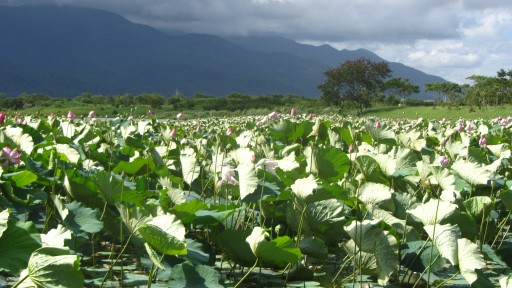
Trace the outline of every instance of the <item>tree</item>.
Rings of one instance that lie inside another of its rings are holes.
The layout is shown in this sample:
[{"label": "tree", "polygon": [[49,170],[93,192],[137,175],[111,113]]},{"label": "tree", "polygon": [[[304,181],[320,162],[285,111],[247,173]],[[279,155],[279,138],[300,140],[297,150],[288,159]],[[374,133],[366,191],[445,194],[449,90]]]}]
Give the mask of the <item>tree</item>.
[{"label": "tree", "polygon": [[349,102],[353,104],[356,109],[358,114],[362,114],[363,110],[370,107],[371,96],[383,91],[385,79],[390,76],[391,72],[388,62],[374,62],[365,58],[361,58],[356,60],[343,62],[339,67],[327,70],[324,74],[326,78],[322,84],[318,86],[322,93],[321,99],[329,105],[339,105],[343,102]]},{"label": "tree", "polygon": [[420,92],[419,87],[419,86],[412,84],[409,79],[397,78],[391,78],[385,82],[385,89],[395,95],[400,96],[400,97],[405,104],[406,97],[407,99],[411,94],[415,93],[415,94]]},{"label": "tree", "polygon": [[447,102],[449,101],[453,103],[454,102],[461,96],[461,88],[459,84],[451,82],[433,82],[429,83],[425,83],[425,91],[434,91],[438,93],[438,101]]},{"label": "tree", "polygon": [[135,97],[135,101],[137,104],[150,105],[152,109],[153,108],[158,108],[165,104],[166,100],[164,97],[158,94],[154,93],[149,93],[151,94],[141,94]]}]

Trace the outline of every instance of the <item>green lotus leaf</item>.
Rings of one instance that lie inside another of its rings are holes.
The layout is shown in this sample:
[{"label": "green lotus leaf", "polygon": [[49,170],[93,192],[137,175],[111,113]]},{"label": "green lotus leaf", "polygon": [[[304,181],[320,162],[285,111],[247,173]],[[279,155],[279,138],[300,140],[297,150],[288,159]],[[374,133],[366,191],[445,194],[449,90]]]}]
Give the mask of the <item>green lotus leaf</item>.
[{"label": "green lotus leaf", "polygon": [[80,259],[78,255],[70,255],[69,250],[55,247],[42,247],[35,251],[30,258],[28,265],[28,275],[31,281],[39,287],[53,287],[57,288],[76,287],[84,287],[84,277],[79,269]]},{"label": "green lotus leaf", "polygon": [[507,276],[502,277],[499,281],[500,285],[501,288],[512,288],[512,274],[510,274]]},{"label": "green lotus leaf", "polygon": [[368,206],[369,205],[377,206],[390,212],[394,212],[395,210],[394,202],[392,198],[393,190],[387,186],[382,184],[368,182],[363,184],[360,188],[358,197],[361,202]]},{"label": "green lotus leaf", "polygon": [[473,284],[479,277],[475,269],[482,269],[486,266],[483,255],[482,255],[478,246],[467,239],[463,238],[457,239],[458,251],[458,256],[459,268],[461,275],[470,283],[468,284]]},{"label": "green lotus leaf", "polygon": [[401,264],[415,272],[420,273],[426,271],[430,264],[430,271],[434,273],[442,269],[445,264],[445,261],[443,257],[439,257],[440,254],[437,248],[433,246],[431,242],[425,243],[425,241],[416,241],[412,242],[408,242],[401,245]]},{"label": "green lotus leaf", "polygon": [[161,215],[154,218],[141,226],[138,230],[145,241],[155,250],[160,253],[168,255],[186,255],[187,251],[185,239],[185,228],[178,218],[177,220],[175,215]]},{"label": "green lotus leaf", "polygon": [[215,288],[220,288],[225,287],[218,283],[221,279],[220,273],[212,267],[204,265],[195,266],[190,263],[186,262],[173,266],[171,275],[171,279],[169,283],[169,287],[184,288],[192,287]]},{"label": "green lotus leaf", "polygon": [[406,211],[411,214],[418,219],[425,225],[432,225],[440,223],[451,215],[457,211],[457,205],[453,204],[439,200],[431,199],[426,203],[416,206],[414,209]]},{"label": "green lotus leaf", "polygon": [[365,126],[366,132],[367,130],[375,143],[390,145],[396,145],[395,133],[391,130],[387,128],[377,128],[372,124],[374,123],[367,123]]},{"label": "green lotus leaf", "polygon": [[338,148],[330,147],[322,148],[309,146],[304,150],[304,154],[307,163],[306,172],[315,174],[322,179],[337,180],[342,179],[349,170],[351,166],[350,158]]},{"label": "green lotus leaf", "polygon": [[231,229],[227,229],[217,234],[214,238],[216,245],[218,245],[227,256],[237,264],[248,267],[252,266],[255,262],[256,258],[250,247],[248,242],[246,242],[246,238],[251,234],[252,230],[246,229],[241,229],[235,230]]},{"label": "green lotus leaf", "polygon": [[457,226],[446,224],[448,225],[444,225],[437,224],[433,225],[427,225],[423,227],[442,256],[450,261],[454,265],[459,264],[459,258],[457,258],[458,252],[457,241],[461,236],[460,230]]},{"label": "green lotus leaf", "polygon": [[1,212],[0,213],[0,238],[4,232],[8,227],[8,223],[9,217],[10,212],[9,209],[6,209]]},{"label": "green lotus leaf", "polygon": [[383,172],[379,164],[373,157],[366,155],[360,155],[355,159],[355,163],[359,166],[361,172],[364,176],[366,180],[377,183],[380,183],[385,185],[389,185],[389,181]]},{"label": "green lotus leaf", "polygon": [[52,229],[45,234],[41,234],[41,239],[42,243],[46,246],[62,248],[66,248],[65,242],[66,240],[70,240],[72,239],[72,235],[70,230],[66,229],[65,227],[60,224],[59,223],[57,227]]},{"label": "green lotus leaf", "polygon": [[465,157],[467,157],[468,153],[468,145],[458,141],[450,141],[446,142],[445,147],[449,154],[451,159],[457,159],[458,156]]},{"label": "green lotus leaf", "polygon": [[77,164],[81,157],[80,153],[73,147],[69,144],[56,144],[55,147],[56,151],[58,154],[60,159],[67,162],[74,164]]},{"label": "green lotus leaf", "polygon": [[361,273],[373,275],[377,274],[377,261],[375,255],[376,254],[360,251],[359,247],[355,244],[354,240],[351,239],[343,244],[343,248],[350,257],[352,257],[355,267],[361,268]]},{"label": "green lotus leaf", "polygon": [[[0,142],[5,143],[9,141],[21,150],[29,155],[31,154],[34,147],[34,142],[31,136],[23,131],[23,129],[19,127],[14,127],[8,126],[0,135]],[[15,147],[10,147],[13,148]]]},{"label": "green lotus leaf", "polygon": [[32,172],[28,170],[23,170],[23,171],[12,173],[7,174],[3,174],[3,177],[7,178],[9,180],[17,187],[23,187],[28,185],[32,183],[38,179],[38,176]]},{"label": "green lotus leaf", "polygon": [[199,177],[201,167],[196,157],[196,151],[192,148],[188,147],[180,151],[180,160],[182,169],[182,173],[184,181],[190,185],[191,185],[193,181]]},{"label": "green lotus leaf", "polygon": [[161,262],[161,258],[160,257],[154,249],[146,242],[145,241],[144,246],[153,264],[160,269],[165,270],[164,264]]},{"label": "green lotus leaf", "polygon": [[470,184],[474,186],[479,185],[487,185],[489,180],[492,176],[491,172],[487,170],[481,165],[477,163],[468,161],[461,159],[456,160],[451,167],[460,177]]},{"label": "green lotus leaf", "polygon": [[389,280],[390,275],[397,270],[397,259],[398,249],[396,239],[388,232],[381,229],[378,224],[380,220],[364,220],[363,222],[353,221],[346,229],[347,232],[361,250],[361,251],[374,254],[377,262],[377,268],[378,281],[380,285],[385,285]]},{"label": "green lotus leaf", "polygon": [[315,258],[322,259],[327,259],[328,255],[328,251],[327,247],[324,242],[320,239],[316,237],[312,236],[314,237],[307,237],[303,238],[300,242],[299,247],[303,255],[304,254]]},{"label": "green lotus leaf", "polygon": [[493,204],[493,202],[491,198],[486,196],[474,196],[465,201],[464,202],[464,206],[469,214],[477,219],[481,220],[486,218],[489,214],[492,208]]},{"label": "green lotus leaf", "polygon": [[29,259],[33,251],[41,247],[41,241],[39,233],[37,232],[33,223],[29,221],[25,222],[15,221],[13,218],[7,221],[7,227],[0,238],[0,247],[4,248],[0,250],[0,269],[6,269],[12,273],[16,274],[26,267]]},{"label": "green lotus leaf", "polygon": [[256,250],[256,255],[261,262],[268,263],[272,263],[280,267],[284,267],[288,264],[296,264],[301,260],[302,256],[300,249],[296,247],[292,239],[287,236],[281,236],[283,237],[278,237],[270,241],[263,240],[265,241],[258,242]]},{"label": "green lotus leaf", "polygon": [[83,232],[92,233],[97,233],[103,229],[103,222],[98,220],[98,210],[92,209],[83,205],[82,203],[75,201],[68,204],[64,204],[67,210],[67,214],[64,218],[64,222],[65,226],[76,234],[79,234]]}]

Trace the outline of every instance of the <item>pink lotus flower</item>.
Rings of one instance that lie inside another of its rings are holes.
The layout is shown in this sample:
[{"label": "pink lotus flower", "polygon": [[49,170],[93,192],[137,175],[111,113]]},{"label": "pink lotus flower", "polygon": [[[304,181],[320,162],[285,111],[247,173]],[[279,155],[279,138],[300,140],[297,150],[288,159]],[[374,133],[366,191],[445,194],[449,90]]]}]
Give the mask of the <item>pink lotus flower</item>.
[{"label": "pink lotus flower", "polygon": [[382,127],[382,124],[380,120],[377,120],[374,125],[374,127],[378,129]]},{"label": "pink lotus flower", "polygon": [[72,120],[76,119],[76,115],[71,111],[68,111],[67,118]]},{"label": "pink lotus flower", "polygon": [[185,120],[185,115],[183,113],[179,113],[178,115],[177,113],[177,119],[180,120]]},{"label": "pink lotus flower", "polygon": [[89,118],[96,118],[96,112],[94,111],[90,111],[88,115]]},{"label": "pink lotus flower", "polygon": [[221,178],[216,184],[216,188],[220,187],[223,183],[227,183],[232,185],[236,185],[238,184],[237,180],[233,177],[235,173],[234,174],[234,169],[233,169],[229,166],[223,166],[221,169]]},{"label": "pink lotus flower", "polygon": [[154,113],[150,108],[147,112],[147,116],[153,116],[154,114]]},{"label": "pink lotus flower", "polygon": [[274,111],[269,114],[268,115],[269,118],[274,120],[278,120],[279,119],[279,115],[278,112]]},{"label": "pink lotus flower", "polygon": [[456,127],[456,131],[460,132],[458,133],[462,132],[463,128],[462,123],[460,122],[458,122]]},{"label": "pink lotus flower", "polygon": [[278,162],[274,160],[266,159],[267,158],[259,160],[256,166],[261,168],[266,171],[274,175],[275,176],[277,176],[275,169],[278,165]]},{"label": "pink lotus flower", "polygon": [[479,143],[481,147],[486,148],[487,146],[487,139],[486,137],[482,137],[479,139]]},{"label": "pink lotus flower", "polygon": [[474,128],[470,122],[465,128],[466,131],[469,132],[473,131],[474,129]]},{"label": "pink lotus flower", "polygon": [[0,112],[0,124],[3,124],[5,122],[6,114],[4,112]]},{"label": "pink lotus flower", "polygon": [[292,116],[296,116],[297,115],[297,111],[296,108],[292,107],[294,108],[291,108],[290,115]]},{"label": "pink lotus flower", "polygon": [[438,160],[441,165],[442,166],[446,168],[449,165],[450,161],[446,156],[440,156]]},{"label": "pink lotus flower", "polygon": [[231,128],[227,128],[226,133],[227,136],[229,136],[233,135],[233,130]]},{"label": "pink lotus flower", "polygon": [[313,114],[314,113],[310,112],[308,118],[308,120],[312,120],[313,118]]},{"label": "pink lotus flower", "polygon": [[5,161],[2,164],[2,166],[4,170],[8,168],[9,164],[9,162],[13,164],[20,164],[20,159],[19,159],[21,154],[15,149],[16,150],[11,150],[11,148],[7,146],[5,146],[2,150],[2,155],[0,159]]}]

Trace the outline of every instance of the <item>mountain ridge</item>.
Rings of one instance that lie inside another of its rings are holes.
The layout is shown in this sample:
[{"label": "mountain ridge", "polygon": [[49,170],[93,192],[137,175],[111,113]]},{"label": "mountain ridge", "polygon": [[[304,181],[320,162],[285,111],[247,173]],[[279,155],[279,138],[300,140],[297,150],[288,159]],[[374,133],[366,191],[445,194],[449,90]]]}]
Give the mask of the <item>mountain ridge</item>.
[{"label": "mountain ridge", "polygon": [[[255,42],[250,47],[233,37],[222,37],[205,34],[170,35],[147,25],[134,23],[115,13],[97,9],[67,6],[37,5],[33,6],[0,6],[0,35],[4,41],[0,47],[0,91],[10,96],[16,96],[23,92],[34,93],[43,93],[53,96],[73,97],[83,92],[102,94],[147,93],[158,93],[168,97],[179,91],[188,96],[200,93],[216,96],[222,96],[234,92],[255,95],[278,94],[295,94],[311,98],[318,97],[321,92],[316,88],[324,79],[323,72],[341,62],[362,54],[377,59],[383,59],[368,50],[337,50],[330,46],[311,46],[281,37],[281,42],[257,39],[245,39]],[[432,79],[444,80],[440,77],[428,75]],[[427,74],[417,70],[420,78]],[[289,49],[281,48],[285,42]]]}]

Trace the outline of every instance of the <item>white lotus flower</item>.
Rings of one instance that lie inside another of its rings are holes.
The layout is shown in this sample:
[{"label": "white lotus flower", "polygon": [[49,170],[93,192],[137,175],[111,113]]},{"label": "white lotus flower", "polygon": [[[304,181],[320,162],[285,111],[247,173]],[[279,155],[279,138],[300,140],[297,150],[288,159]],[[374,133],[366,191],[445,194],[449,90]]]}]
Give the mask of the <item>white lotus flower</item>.
[{"label": "white lotus flower", "polygon": [[319,187],[313,175],[311,175],[306,178],[298,179],[297,179],[294,184],[290,185],[293,192],[298,197],[304,200],[304,199],[310,195],[313,195],[314,190]]}]

